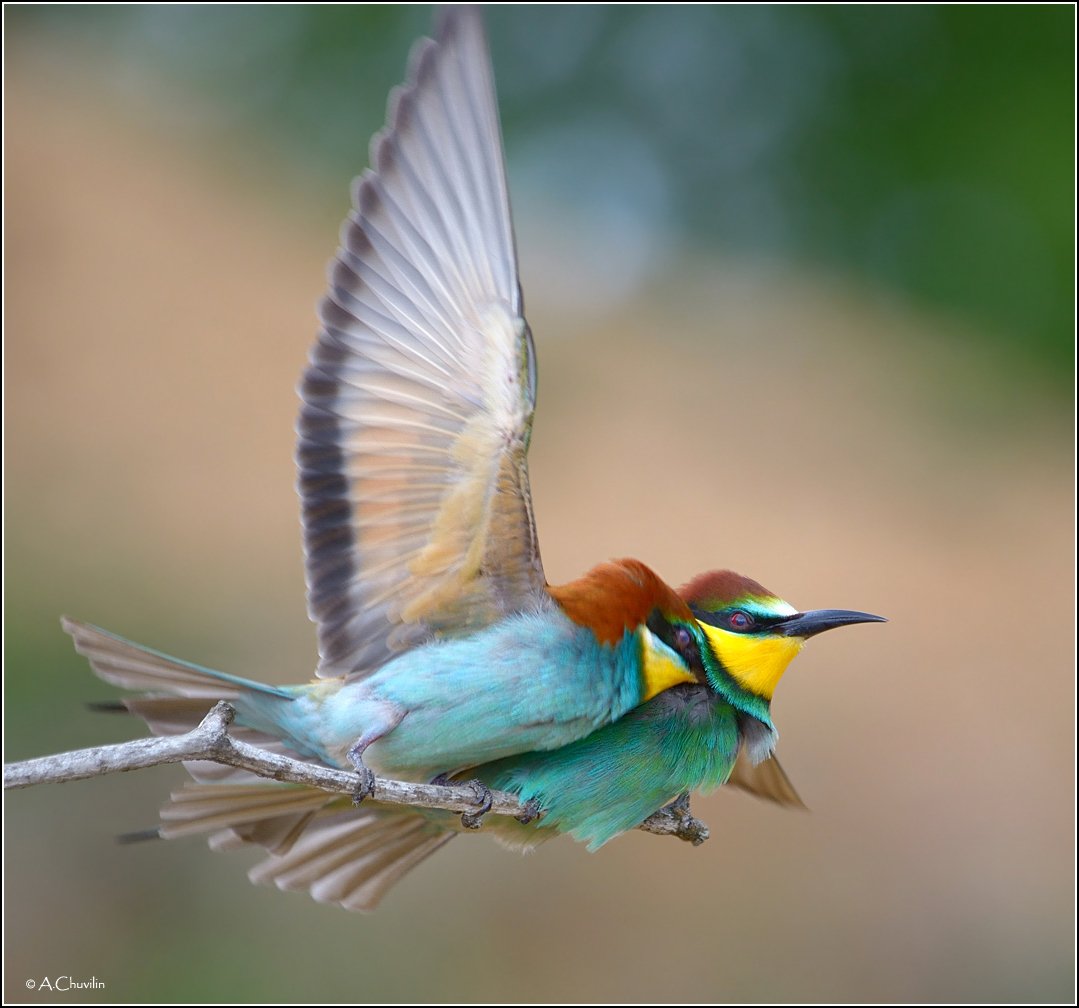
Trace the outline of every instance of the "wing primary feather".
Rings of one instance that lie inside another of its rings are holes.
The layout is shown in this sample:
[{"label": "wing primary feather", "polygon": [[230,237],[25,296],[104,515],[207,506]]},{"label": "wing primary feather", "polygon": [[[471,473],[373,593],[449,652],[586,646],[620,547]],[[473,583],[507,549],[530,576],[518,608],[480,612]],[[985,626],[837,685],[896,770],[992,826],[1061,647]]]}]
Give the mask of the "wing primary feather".
[{"label": "wing primary feather", "polygon": [[526,461],[535,397],[534,347],[524,319],[493,83],[480,12],[464,6],[440,14],[436,38],[413,47],[406,82],[390,94],[386,127],[371,140],[371,167],[357,179],[318,313],[321,329],[301,386],[297,485],[302,498],[309,611],[318,626],[321,675],[367,675],[401,650],[450,633],[464,634],[541,603],[547,591],[535,537]]}]

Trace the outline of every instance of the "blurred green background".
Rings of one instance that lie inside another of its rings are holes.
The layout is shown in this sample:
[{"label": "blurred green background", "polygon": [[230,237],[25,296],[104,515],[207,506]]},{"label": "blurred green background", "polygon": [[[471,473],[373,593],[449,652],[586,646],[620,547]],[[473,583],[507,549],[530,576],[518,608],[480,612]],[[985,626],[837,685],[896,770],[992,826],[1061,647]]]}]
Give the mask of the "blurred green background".
[{"label": "blurred green background", "polygon": [[[813,813],[792,815],[725,792],[694,803],[714,834],[702,849],[636,833],[593,855],[564,840],[523,861],[482,837],[460,839],[406,880],[372,918],[247,884],[244,855],[212,855],[197,841],[117,847],[113,835],[148,825],[181,770],[169,768],[6,795],[6,999],[37,1001],[23,981],[62,974],[105,981],[101,1001],[1068,1001],[1073,994],[1074,866],[1072,493],[1074,12],[1066,6],[488,8],[526,298],[542,372],[531,465],[547,575],[563,582],[607,556],[638,555],[675,584],[708,567],[733,566],[802,606],[862,607],[893,620],[815,641],[781,686],[776,703],[781,758]],[[305,616],[291,458],[296,382],[315,328],[313,310],[347,196],[414,38],[430,29],[425,7],[6,7],[6,760],[137,736],[138,724],[85,711],[83,701],[109,697],[58,629],[61,611],[215,667],[284,683],[309,675],[315,639]]]}]

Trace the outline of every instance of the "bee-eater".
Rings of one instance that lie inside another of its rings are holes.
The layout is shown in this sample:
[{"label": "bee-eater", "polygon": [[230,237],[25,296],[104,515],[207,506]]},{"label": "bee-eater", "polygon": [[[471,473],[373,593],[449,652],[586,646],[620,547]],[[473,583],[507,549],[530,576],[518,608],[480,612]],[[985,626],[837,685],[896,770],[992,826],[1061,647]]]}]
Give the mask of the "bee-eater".
[{"label": "bee-eater", "polygon": [[[536,391],[535,352],[523,311],[492,77],[479,13],[470,7],[442,11],[435,38],[414,48],[407,83],[390,97],[387,127],[371,144],[371,168],[359,178],[319,312],[321,329],[302,383],[297,449],[309,606],[320,640],[317,679],[301,686],[270,686],[185,663],[73,620],[63,623],[102,679],[149,695],[124,701],[159,734],[186,730],[219,698],[236,706],[236,729],[258,744],[371,775],[421,781],[448,774],[516,792],[545,813],[536,824],[495,823],[507,841],[525,847],[566,831],[595,847],[636,824],[681,792],[733,782],[777,800],[798,801],[771,754],[775,736],[768,708],[775,684],[806,638],[832,626],[880,619],[864,613],[830,610],[800,613],[748,579],[725,571],[702,575],[677,593],[639,560],[605,562],[567,585],[549,586],[540,561],[526,465]],[[255,874],[350,907],[368,910],[404,871],[449,839],[460,825],[450,813],[358,808],[319,791],[261,783],[229,768],[196,764],[196,781],[163,809],[163,836],[219,828],[217,843],[257,842],[273,855]]]}]

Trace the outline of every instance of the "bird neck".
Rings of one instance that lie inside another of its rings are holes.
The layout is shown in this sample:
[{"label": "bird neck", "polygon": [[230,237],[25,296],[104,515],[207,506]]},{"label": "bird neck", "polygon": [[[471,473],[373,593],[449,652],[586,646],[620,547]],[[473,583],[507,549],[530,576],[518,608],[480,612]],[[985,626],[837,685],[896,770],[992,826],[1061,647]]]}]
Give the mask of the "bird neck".
[{"label": "bird neck", "polygon": [[738,711],[758,721],[774,733],[774,727],[770,714],[770,698],[755,692],[741,683],[721,664],[706,661],[706,671],[710,687],[728,703]]},{"label": "bird neck", "polygon": [[621,560],[599,565],[581,578],[562,586],[549,587],[549,593],[570,620],[590,631],[599,643],[612,647],[618,646],[629,636],[635,637],[638,649],[637,662],[640,672],[640,702],[644,702],[675,685],[696,682],[697,676],[682,659],[647,628],[648,619],[657,609],[670,616],[690,622],[694,619],[687,605],[648,567],[636,560]]}]

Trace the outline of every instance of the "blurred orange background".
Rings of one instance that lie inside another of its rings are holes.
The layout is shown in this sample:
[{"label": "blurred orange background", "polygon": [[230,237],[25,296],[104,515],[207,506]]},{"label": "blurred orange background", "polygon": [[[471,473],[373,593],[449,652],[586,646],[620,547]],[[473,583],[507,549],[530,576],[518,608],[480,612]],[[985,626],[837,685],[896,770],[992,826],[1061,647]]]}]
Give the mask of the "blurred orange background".
[{"label": "blurred orange background", "polygon": [[[734,567],[802,607],[865,608],[892,621],[816,639],[783,680],[775,705],[782,761],[812,812],[790,813],[726,792],[693,802],[713,836],[701,849],[634,832],[594,855],[564,839],[523,860],[479,835],[456,842],[405,880],[373,917],[358,916],[246,883],[247,856],[210,854],[197,840],[117,846],[114,835],[154,824],[157,805],[184,774],[170,767],[6,795],[6,999],[55,1001],[24,982],[62,974],[105,982],[87,1001],[569,1001],[1068,1001],[1074,966],[1073,480],[1068,402],[1044,376],[988,347],[976,320],[916,303],[839,271],[682,240],[627,290],[604,272],[603,246],[577,217],[528,189],[516,205],[522,278],[542,374],[530,465],[545,565],[551,581],[566,581],[608,556],[637,555],[677,585],[704,568]],[[137,737],[142,724],[87,712],[83,702],[110,697],[58,628],[62,612],[209,666],[276,682],[300,681],[312,673],[316,646],[306,612],[291,458],[297,384],[348,180],[305,175],[267,141],[227,130],[198,132],[206,100],[142,76],[123,96],[105,85],[94,52],[61,32],[9,22],[6,43],[6,760]],[[403,74],[404,46],[382,58]],[[562,262],[575,245],[597,252]]]}]

